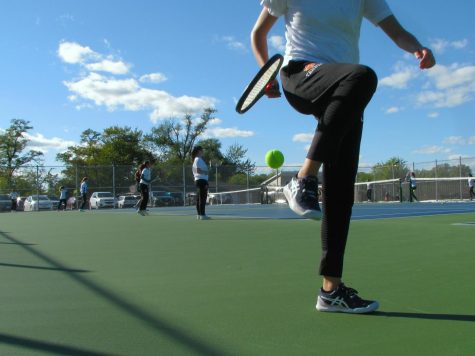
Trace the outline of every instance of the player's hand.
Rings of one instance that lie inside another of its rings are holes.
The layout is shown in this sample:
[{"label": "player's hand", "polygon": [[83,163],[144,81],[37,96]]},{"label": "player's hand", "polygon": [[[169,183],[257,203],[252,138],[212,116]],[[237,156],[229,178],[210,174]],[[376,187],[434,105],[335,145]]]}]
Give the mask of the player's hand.
[{"label": "player's hand", "polygon": [[422,69],[427,69],[433,67],[436,63],[436,61],[433,55],[431,50],[427,48],[422,48],[414,53],[415,57],[420,61],[418,66]]},{"label": "player's hand", "polygon": [[270,98],[277,98],[281,97],[281,93],[279,88],[279,84],[277,80],[273,80],[267,85],[264,92],[267,97]]}]

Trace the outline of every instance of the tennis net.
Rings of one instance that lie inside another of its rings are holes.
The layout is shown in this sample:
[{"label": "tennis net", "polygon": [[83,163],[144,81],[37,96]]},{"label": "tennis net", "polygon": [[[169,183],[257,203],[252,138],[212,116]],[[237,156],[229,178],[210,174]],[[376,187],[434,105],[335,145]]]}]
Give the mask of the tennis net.
[{"label": "tennis net", "polygon": [[[416,188],[412,191],[418,201],[444,201],[469,199],[468,177],[450,177],[446,178],[416,178]],[[410,182],[403,179],[391,179],[365,182],[359,182],[355,184],[355,202],[362,202],[366,201],[375,202],[386,202],[397,201],[401,202],[410,201]]]}]

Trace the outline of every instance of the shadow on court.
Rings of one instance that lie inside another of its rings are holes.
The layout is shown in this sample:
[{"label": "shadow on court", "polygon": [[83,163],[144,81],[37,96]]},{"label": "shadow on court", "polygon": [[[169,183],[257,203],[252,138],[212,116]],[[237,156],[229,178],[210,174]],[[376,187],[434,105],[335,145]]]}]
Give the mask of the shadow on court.
[{"label": "shadow on court", "polygon": [[89,350],[86,350],[68,346],[61,345],[25,338],[0,333],[0,343],[7,344],[37,351],[40,351],[62,355],[94,356],[108,356],[112,354],[101,353]]},{"label": "shadow on court", "polygon": [[[141,308],[81,275],[77,270],[69,268],[58,261],[35,249],[28,244],[25,244],[15,238],[8,233],[0,231],[0,236],[13,243],[17,244],[22,248],[32,255],[52,266],[54,270],[64,273],[70,278],[76,282],[131,316],[139,320],[153,329],[172,340],[186,347],[197,354],[208,355],[224,355],[226,353],[198,338],[187,335],[186,332],[156,316],[151,315],[148,311]],[[0,343],[5,343],[30,348],[39,348],[37,350],[56,351],[48,348],[62,347],[53,344],[35,341],[33,340],[0,334]],[[75,353],[76,349],[67,351],[63,354],[94,355],[103,355],[98,353]]]},{"label": "shadow on court", "polygon": [[460,321],[475,322],[475,315],[446,314],[430,313],[420,313],[398,312],[392,312],[378,311],[368,315],[393,318],[393,317],[400,318],[412,318],[416,319],[437,320],[456,321]]}]

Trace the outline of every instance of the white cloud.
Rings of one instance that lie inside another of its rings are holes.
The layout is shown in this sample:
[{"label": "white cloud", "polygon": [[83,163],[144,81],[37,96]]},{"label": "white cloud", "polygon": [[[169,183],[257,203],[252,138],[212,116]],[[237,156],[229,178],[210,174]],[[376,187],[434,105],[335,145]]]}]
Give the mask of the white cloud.
[{"label": "white cloud", "polygon": [[125,63],[122,61],[118,61],[106,60],[108,59],[95,63],[91,63],[86,65],[86,68],[90,71],[97,71],[106,72],[114,74],[127,74],[129,71],[129,65]]},{"label": "white cloud", "polygon": [[231,36],[222,36],[219,40],[225,43],[226,43],[228,49],[245,52],[247,51],[247,48],[244,43],[241,42],[235,39],[235,37]]},{"label": "white cloud", "polygon": [[59,151],[65,151],[69,146],[73,146],[78,144],[76,142],[62,139],[57,137],[47,138],[43,135],[38,133],[34,135],[25,132],[21,135],[28,140],[28,147],[31,149],[46,153],[51,149]]},{"label": "white cloud", "polygon": [[[117,79],[113,75],[127,74],[130,66],[121,60],[113,60],[110,56],[106,57],[93,51],[89,48],[73,42],[61,42],[59,46],[58,55],[64,62],[72,64],[79,64],[89,72],[83,73],[79,78],[62,82],[70,92],[69,100],[75,103],[78,110],[90,107],[92,103],[97,106],[101,106],[110,111],[121,109],[131,111],[150,110],[150,120],[155,123],[160,119],[176,117],[203,111],[205,108],[214,107],[217,101],[215,98],[203,96],[195,97],[184,95],[176,97],[164,91],[150,89],[142,87],[136,78],[123,78]],[[167,77],[159,73],[152,73],[141,77],[140,81],[163,81]],[[108,76],[96,72],[103,71],[112,74]]]},{"label": "white cloud", "polygon": [[475,66],[462,66],[456,63],[449,66],[437,65],[426,73],[431,86],[436,88],[426,90],[420,93],[417,97],[417,103],[423,105],[432,105],[437,108],[448,108],[458,106],[469,101],[473,100],[473,93],[475,93]]},{"label": "white cloud", "polygon": [[447,153],[451,152],[451,150],[441,146],[433,145],[431,146],[426,146],[418,149],[414,151],[414,153],[421,154],[429,155],[433,154],[442,153]]},{"label": "white cloud", "polygon": [[212,119],[207,123],[210,125],[215,126],[213,125],[218,125],[222,123],[222,120],[218,118],[214,118]]},{"label": "white cloud", "polygon": [[386,110],[386,114],[392,114],[396,113],[400,111],[400,108],[398,107],[391,107]]},{"label": "white cloud", "polygon": [[314,136],[314,134],[312,133],[298,133],[300,134],[295,134],[292,139],[293,142],[302,142],[306,143],[307,142],[311,142]]},{"label": "white cloud", "polygon": [[464,145],[466,142],[465,138],[461,136],[450,136],[446,138],[445,138],[443,142],[444,144],[455,145]]},{"label": "white cloud", "polygon": [[283,52],[285,49],[285,40],[282,36],[272,35],[274,36],[270,36],[269,41],[270,41],[270,45],[275,49],[280,52]]},{"label": "white cloud", "polygon": [[241,130],[235,127],[233,128],[223,128],[217,127],[215,128],[208,128],[206,131],[205,135],[207,136],[221,138],[243,137],[249,137],[254,136],[254,132],[252,131]]},{"label": "white cloud", "polygon": [[90,47],[86,46],[81,46],[80,44],[72,42],[64,42],[64,41],[60,43],[58,51],[58,56],[65,62],[71,64],[79,64],[84,63],[87,59],[92,58],[97,58],[98,56]]},{"label": "white cloud", "polygon": [[431,118],[435,118],[439,117],[440,114],[437,112],[432,112],[428,114],[428,117]]},{"label": "white cloud", "polygon": [[143,75],[140,77],[139,81],[143,83],[160,83],[165,81],[168,79],[164,74],[160,73],[156,72],[158,73],[151,73]]},{"label": "white cloud", "polygon": [[449,41],[444,39],[435,39],[431,41],[430,46],[432,50],[436,53],[441,54],[445,52],[448,48],[457,49],[461,49],[465,48],[468,44],[468,40],[466,39],[457,40],[453,41]]},{"label": "white cloud", "polygon": [[475,66],[461,66],[456,63],[450,66],[438,65],[434,66],[431,70],[427,72],[427,76],[432,80],[436,87],[436,88],[441,90],[443,89],[454,88],[465,85],[468,85],[474,82],[475,78]]},{"label": "white cloud", "polygon": [[407,88],[409,81],[415,79],[419,74],[414,66],[408,66],[402,62],[398,62],[395,67],[395,72],[389,76],[383,78],[377,83],[382,86],[386,86],[397,89],[403,89]]},{"label": "white cloud", "polygon": [[467,143],[470,145],[475,145],[475,136],[472,136],[468,138]]}]

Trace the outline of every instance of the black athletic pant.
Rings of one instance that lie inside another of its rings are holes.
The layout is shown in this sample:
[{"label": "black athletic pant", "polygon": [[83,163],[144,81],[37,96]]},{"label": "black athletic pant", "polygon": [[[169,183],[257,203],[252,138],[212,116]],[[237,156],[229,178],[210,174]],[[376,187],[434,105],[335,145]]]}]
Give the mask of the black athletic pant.
[{"label": "black athletic pant", "polygon": [[323,191],[322,195],[323,215],[321,232],[322,246],[322,254],[319,273],[325,276],[342,277],[344,255],[354,199],[354,185],[358,167],[360,144],[363,125],[363,113],[377,87],[377,77],[372,69],[363,65],[345,64],[329,64],[317,65],[312,63],[299,61],[290,61],[288,65],[281,70],[281,78],[285,96],[291,105],[301,113],[314,115],[319,122],[307,156],[311,160],[323,162]]},{"label": "black athletic pant", "polygon": [[474,187],[470,187],[469,192],[470,196],[470,200],[473,200],[473,198],[475,195],[474,191]]},{"label": "black athletic pant", "polygon": [[149,188],[148,184],[140,184],[141,199],[140,204],[139,210],[143,211],[146,210],[147,204],[148,206],[149,196]]},{"label": "black athletic pant", "polygon": [[66,210],[67,204],[67,199],[60,199],[57,207],[57,210],[60,210],[61,208],[61,206],[64,202],[64,210]]},{"label": "black athletic pant", "polygon": [[208,193],[208,181],[203,179],[199,179],[195,181],[195,182],[197,189],[196,204],[197,214],[203,216],[201,215],[206,215],[205,211],[207,195]]},{"label": "black athletic pant", "polygon": [[83,193],[82,196],[82,203],[80,208],[82,211],[85,207],[87,202],[87,193]]}]

